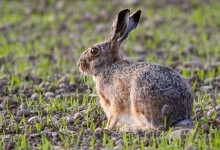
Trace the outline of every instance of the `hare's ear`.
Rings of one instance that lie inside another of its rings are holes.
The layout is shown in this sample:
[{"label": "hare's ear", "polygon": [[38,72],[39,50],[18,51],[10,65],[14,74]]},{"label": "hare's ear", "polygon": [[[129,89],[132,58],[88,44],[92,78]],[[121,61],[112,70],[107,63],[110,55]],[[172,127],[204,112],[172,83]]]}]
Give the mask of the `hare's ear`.
[{"label": "hare's ear", "polygon": [[[138,23],[139,23],[140,15],[141,15],[141,11],[139,10],[130,16],[130,11],[128,9],[124,9],[126,10],[121,11],[116,17],[113,23],[112,28],[111,40],[113,41],[122,42],[127,39],[128,36],[130,32],[136,28]],[[119,17],[120,16],[122,17]]]},{"label": "hare's ear", "polygon": [[127,39],[130,32],[136,28],[139,22],[140,17],[141,13],[141,10],[138,10],[138,11],[132,14],[129,18],[129,23],[126,31],[124,35],[122,35],[124,36],[120,38],[119,41],[122,42]]},{"label": "hare's ear", "polygon": [[130,11],[129,9],[124,9],[126,10],[123,10],[120,12],[118,14],[115,18],[112,25],[112,29],[110,37],[111,42],[112,41],[118,41],[118,39],[119,39],[125,35],[128,25],[129,21]]}]

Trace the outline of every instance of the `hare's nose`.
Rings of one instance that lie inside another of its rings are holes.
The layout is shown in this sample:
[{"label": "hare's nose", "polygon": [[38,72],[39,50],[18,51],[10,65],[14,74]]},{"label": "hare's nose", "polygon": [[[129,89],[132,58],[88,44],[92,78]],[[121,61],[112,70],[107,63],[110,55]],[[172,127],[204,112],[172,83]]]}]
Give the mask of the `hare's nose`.
[{"label": "hare's nose", "polygon": [[82,58],[80,58],[77,63],[78,68],[80,65],[81,64],[85,64],[86,63],[86,59]]},{"label": "hare's nose", "polygon": [[80,64],[78,60],[77,65],[79,68],[80,66]]},{"label": "hare's nose", "polygon": [[86,57],[84,55],[80,57],[79,61],[82,62],[86,61]]}]

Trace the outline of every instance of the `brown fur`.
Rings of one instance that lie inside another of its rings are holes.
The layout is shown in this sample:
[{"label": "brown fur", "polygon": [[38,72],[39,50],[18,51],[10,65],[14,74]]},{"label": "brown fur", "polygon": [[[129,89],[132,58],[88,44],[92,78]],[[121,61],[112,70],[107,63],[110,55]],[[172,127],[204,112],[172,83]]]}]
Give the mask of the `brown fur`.
[{"label": "brown fur", "polygon": [[[142,128],[143,129],[156,129],[166,122],[167,127],[171,126],[180,121],[186,119],[190,119],[192,108],[192,97],[191,88],[188,82],[177,72],[164,66],[152,63],[142,62],[134,63],[121,59],[118,53],[121,43],[126,39],[128,35],[137,25],[140,15],[140,10],[130,16],[127,14],[131,12],[127,9],[122,11],[117,15],[113,24],[114,30],[111,32],[117,32],[111,34],[110,40],[100,43],[94,45],[82,54],[78,62],[78,66],[82,72],[88,75],[92,75],[96,84],[96,88],[100,98],[101,105],[108,118],[107,127],[108,129],[112,129],[117,126],[119,127],[128,126],[132,129]],[[98,48],[100,53],[93,55],[90,52],[92,48]]]}]

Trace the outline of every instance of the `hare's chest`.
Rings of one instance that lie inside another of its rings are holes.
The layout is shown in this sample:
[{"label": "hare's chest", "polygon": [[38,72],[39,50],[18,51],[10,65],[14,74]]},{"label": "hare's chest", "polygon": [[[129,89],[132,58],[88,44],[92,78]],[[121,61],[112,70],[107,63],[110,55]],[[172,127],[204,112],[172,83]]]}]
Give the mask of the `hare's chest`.
[{"label": "hare's chest", "polygon": [[110,106],[112,111],[113,108],[124,107],[129,106],[130,98],[130,87],[128,83],[121,79],[116,79],[114,83],[106,85],[105,83],[101,82],[100,83],[96,85],[97,90],[100,97],[101,105],[102,103],[103,108],[107,110]]},{"label": "hare's chest", "polygon": [[104,79],[100,82],[98,83],[96,87],[97,91],[98,91],[107,99],[111,102],[117,103],[118,102],[123,103],[123,101],[129,100],[130,92],[130,83],[127,79],[123,78],[114,78],[114,80],[110,81],[106,81],[106,79]]},{"label": "hare's chest", "polygon": [[104,111],[107,115],[109,117],[111,103],[109,99],[105,97],[105,95],[101,92],[103,91],[98,90],[98,93],[100,98],[100,102],[102,107]]}]

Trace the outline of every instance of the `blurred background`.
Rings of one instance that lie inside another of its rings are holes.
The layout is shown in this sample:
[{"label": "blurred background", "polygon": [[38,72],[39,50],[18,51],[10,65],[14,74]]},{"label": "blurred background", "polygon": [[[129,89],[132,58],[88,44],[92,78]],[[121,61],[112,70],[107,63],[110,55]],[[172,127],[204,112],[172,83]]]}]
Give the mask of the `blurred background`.
[{"label": "blurred background", "polygon": [[1,73],[31,73],[42,76],[51,75],[55,73],[72,73],[76,71],[76,61],[84,50],[93,44],[107,39],[110,31],[112,22],[116,14],[121,10],[125,8],[129,8],[133,12],[139,9],[142,10],[141,20],[138,27],[130,36],[123,46],[121,51],[125,57],[134,61],[146,61],[159,63],[168,65],[181,71],[187,67],[203,68],[204,67],[208,68],[214,65],[216,68],[216,62],[220,60],[220,18],[220,1],[216,0],[153,0],[119,0],[107,1],[75,0],[71,1],[57,0],[37,0],[33,1],[25,0],[8,0],[0,0],[0,59]]}]

